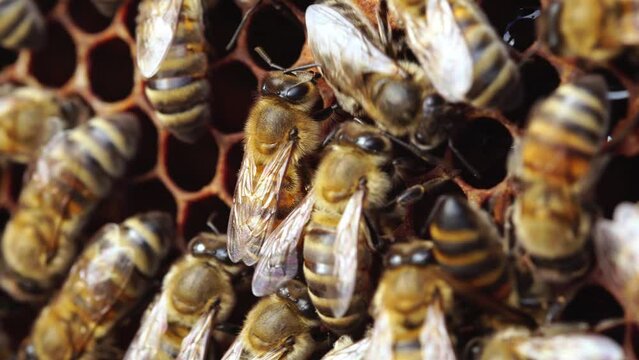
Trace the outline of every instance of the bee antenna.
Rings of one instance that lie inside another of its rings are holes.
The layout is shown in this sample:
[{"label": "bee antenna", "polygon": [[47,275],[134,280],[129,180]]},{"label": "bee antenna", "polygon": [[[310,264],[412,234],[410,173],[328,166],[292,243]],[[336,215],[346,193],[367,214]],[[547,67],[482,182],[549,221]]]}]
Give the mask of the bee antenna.
[{"label": "bee antenna", "polygon": [[467,170],[477,179],[481,179],[481,175],[479,173],[465,158],[454,144],[452,140],[452,139],[449,138],[448,145],[451,150],[453,153]]},{"label": "bee antenna", "polygon": [[244,14],[242,18],[240,23],[233,34],[229,42],[225,48],[226,51],[228,51],[233,47],[236,42],[238,37],[241,30],[244,26],[246,22],[251,15],[258,7],[261,4],[262,0],[258,0],[257,3],[247,10]]},{"label": "bee antenna", "polygon": [[217,212],[212,212],[207,219],[206,225],[215,235],[219,235],[221,234],[219,230],[215,224],[214,223],[214,219],[216,218],[217,214]]},{"label": "bee antenna", "polygon": [[[319,67],[319,64],[315,63],[310,63],[312,64],[301,65],[297,67],[287,69],[283,72],[286,74],[289,74],[294,72],[301,71],[309,69],[316,67]],[[314,76],[313,80],[322,76],[318,73]]]},{"label": "bee antenna", "polygon": [[258,46],[254,48],[254,50],[262,59],[264,61],[271,67],[277,70],[284,71],[286,71],[286,69],[278,65],[273,63],[271,59],[265,51],[264,49]]}]

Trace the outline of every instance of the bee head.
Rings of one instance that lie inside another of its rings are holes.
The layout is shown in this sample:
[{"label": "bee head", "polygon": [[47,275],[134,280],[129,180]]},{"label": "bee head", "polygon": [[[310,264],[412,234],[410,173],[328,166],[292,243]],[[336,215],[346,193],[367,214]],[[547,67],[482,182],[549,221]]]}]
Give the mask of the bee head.
[{"label": "bee head", "polygon": [[212,258],[226,265],[233,265],[233,262],[230,260],[227,249],[227,244],[225,240],[226,236],[220,235],[216,235],[209,233],[204,233],[204,232],[195,236],[188,244],[189,253],[194,257],[205,258]]},{"label": "bee head", "polygon": [[304,110],[308,111],[322,107],[322,99],[316,85],[316,80],[320,74],[310,71],[291,72],[279,71],[272,71],[264,80],[260,92],[262,96],[268,96],[277,97],[287,102]]},{"label": "bee head", "polygon": [[429,242],[417,240],[407,243],[400,243],[395,245],[390,248],[384,260],[385,267],[391,269],[406,265],[425,266],[434,263],[434,257],[432,251],[432,244]]},{"label": "bee head", "polygon": [[389,154],[392,150],[392,145],[389,139],[381,132],[376,128],[355,122],[347,122],[342,125],[333,136],[335,142],[339,144],[350,144],[370,154]]},{"label": "bee head", "polygon": [[299,281],[295,280],[291,280],[277,290],[277,296],[294,304],[298,311],[306,317],[308,318],[312,318],[316,317],[315,310],[309,297],[306,285]]}]

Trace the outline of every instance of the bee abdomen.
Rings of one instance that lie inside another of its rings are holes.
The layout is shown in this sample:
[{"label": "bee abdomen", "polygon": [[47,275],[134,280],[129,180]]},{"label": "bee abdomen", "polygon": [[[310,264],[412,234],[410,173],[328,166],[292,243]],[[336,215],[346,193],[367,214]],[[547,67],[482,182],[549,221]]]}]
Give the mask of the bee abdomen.
[{"label": "bee abdomen", "polygon": [[592,258],[587,250],[588,249],[581,249],[569,255],[558,258],[549,258],[536,256],[531,253],[531,260],[539,270],[544,272],[548,278],[558,282],[566,282],[581,277],[589,270],[592,263]]},{"label": "bee abdomen", "polygon": [[209,104],[210,88],[207,78],[208,61],[206,53],[206,41],[199,19],[191,19],[182,13],[175,39],[166,57],[162,62],[158,73],[146,82],[145,93],[152,104],[161,123],[178,138],[187,142],[194,142],[201,133],[203,128],[207,122],[210,114]]},{"label": "bee abdomen", "polygon": [[39,46],[43,43],[45,36],[45,22],[36,5],[30,0],[2,0],[0,3],[0,44],[4,47],[12,49],[25,48],[35,48]]},{"label": "bee abdomen", "polygon": [[355,288],[349,307],[344,316],[340,318],[333,316],[332,306],[336,303],[337,299],[329,297],[329,293],[336,294],[337,277],[332,275],[334,259],[331,253],[332,246],[335,240],[335,234],[333,230],[311,223],[308,228],[304,241],[304,273],[308,286],[309,295],[323,323],[332,331],[338,334],[350,332],[357,327],[366,316],[369,298],[371,277],[368,270],[371,262],[370,255],[365,249],[358,249],[358,267]]}]

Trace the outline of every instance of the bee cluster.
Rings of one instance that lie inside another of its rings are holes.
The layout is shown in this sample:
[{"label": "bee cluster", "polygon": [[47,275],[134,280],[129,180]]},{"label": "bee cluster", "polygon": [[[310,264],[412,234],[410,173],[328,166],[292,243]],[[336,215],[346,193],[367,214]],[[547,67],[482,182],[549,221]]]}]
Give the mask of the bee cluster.
[{"label": "bee cluster", "polygon": [[604,0],[427,0],[420,4],[404,0],[245,1],[241,0],[92,0],[0,0],[0,123],[1,175],[0,214],[3,224],[0,313],[0,357],[32,359],[113,358],[140,359],[358,359],[392,359],[639,358],[638,263],[639,215],[635,190],[639,144],[636,106],[639,32],[634,1]]}]

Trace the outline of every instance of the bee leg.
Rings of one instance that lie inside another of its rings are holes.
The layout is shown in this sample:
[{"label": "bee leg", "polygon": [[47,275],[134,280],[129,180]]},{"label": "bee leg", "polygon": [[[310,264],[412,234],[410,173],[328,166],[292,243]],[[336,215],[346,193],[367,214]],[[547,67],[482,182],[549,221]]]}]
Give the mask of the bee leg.
[{"label": "bee leg", "polygon": [[215,235],[219,235],[221,234],[219,230],[214,223],[214,221],[217,215],[217,212],[212,212],[207,219],[206,225]]},{"label": "bee leg", "polygon": [[337,103],[332,105],[326,108],[320,110],[312,114],[312,119],[316,121],[321,121],[326,120],[329,116],[333,114],[334,110],[338,107]]},{"label": "bee leg", "polygon": [[406,189],[398,195],[391,201],[384,206],[384,208],[390,208],[395,206],[399,206],[403,208],[407,207],[414,204],[422,198],[424,194],[449,181],[451,177],[445,176],[431,179],[423,183],[414,185]]},{"label": "bee leg", "polygon": [[393,48],[392,41],[392,30],[389,24],[388,19],[388,5],[386,0],[380,0],[377,9],[376,13],[376,17],[378,28],[378,33],[381,41],[387,53],[387,54],[391,55],[391,58],[395,58],[396,53]]},{"label": "bee leg", "polygon": [[380,231],[377,223],[373,220],[374,216],[368,211],[364,209],[364,217],[365,223],[369,231],[370,236],[366,238],[368,247],[374,252],[382,252],[385,250],[387,243],[380,235]]},{"label": "bee leg", "polygon": [[226,47],[225,50],[228,51],[233,47],[236,42],[240,32],[244,26],[246,22],[252,14],[259,6],[261,4],[262,0],[258,0],[252,7],[248,9],[241,19],[240,23],[233,34]]},{"label": "bee leg", "polygon": [[225,323],[219,323],[221,324],[216,324],[214,330],[219,331],[233,335],[237,335],[241,332],[242,326],[237,324]]}]

